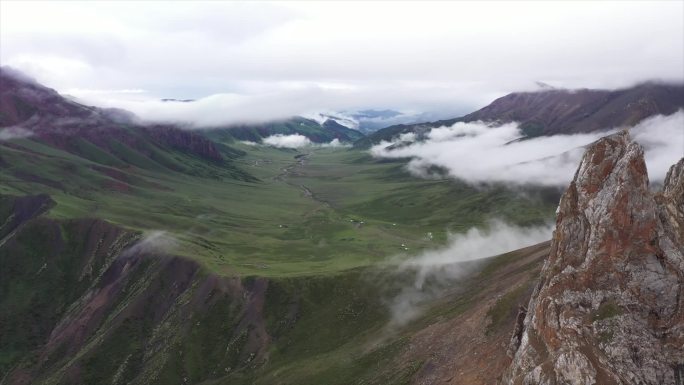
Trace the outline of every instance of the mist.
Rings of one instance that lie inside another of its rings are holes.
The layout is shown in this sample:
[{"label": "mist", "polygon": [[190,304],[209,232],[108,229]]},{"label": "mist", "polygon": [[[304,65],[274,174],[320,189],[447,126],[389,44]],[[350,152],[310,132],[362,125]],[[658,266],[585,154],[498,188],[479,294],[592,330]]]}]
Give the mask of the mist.
[{"label": "mist", "polygon": [[[435,128],[428,132],[422,141],[413,134],[405,134],[390,142],[383,142],[371,148],[371,155],[380,158],[410,158],[407,168],[414,175],[425,178],[435,177],[431,169],[437,166],[445,170],[450,177],[463,180],[473,184],[490,183],[504,183],[516,185],[532,184],[546,186],[564,186],[571,180],[587,145],[617,130],[619,128],[590,134],[558,135],[521,140],[523,136],[517,123],[498,125],[481,122],[459,123],[452,126]],[[684,155],[684,110],[668,116],[660,115],[644,120],[630,130],[633,138],[644,146],[646,163],[651,181],[662,182],[668,169]]]},{"label": "mist", "polygon": [[397,267],[397,273],[411,272],[413,277],[411,283],[400,290],[399,294],[388,300],[391,317],[389,327],[400,327],[420,316],[428,303],[442,296],[449,291],[457,289],[460,282],[480,269],[483,259],[519,249],[546,241],[552,237],[553,224],[530,227],[520,227],[498,220],[493,220],[483,228],[471,228],[466,233],[449,235],[447,245],[439,249],[429,250],[401,262]]},{"label": "mist", "polygon": [[18,126],[14,126],[12,127],[8,127],[0,129],[0,141],[5,141],[15,139],[19,139],[28,137],[34,135],[31,131]]},{"label": "mist", "polygon": [[126,250],[123,255],[127,256],[131,256],[139,254],[151,254],[156,253],[167,254],[173,251],[178,246],[178,241],[172,235],[165,231],[159,230],[155,230],[146,232],[141,239]]},{"label": "mist", "polygon": [[299,148],[311,145],[312,143],[310,139],[303,135],[297,134],[287,135],[277,134],[262,139],[262,143],[272,146],[280,148]]},{"label": "mist", "polygon": [[[314,143],[306,136],[299,134],[284,135],[282,134],[275,134],[262,139],[262,144],[280,148],[286,148],[295,149],[307,147],[332,148],[350,147],[350,144],[341,142],[340,140],[336,138],[327,143]],[[259,145],[259,143],[246,141],[241,142],[248,145]]]}]

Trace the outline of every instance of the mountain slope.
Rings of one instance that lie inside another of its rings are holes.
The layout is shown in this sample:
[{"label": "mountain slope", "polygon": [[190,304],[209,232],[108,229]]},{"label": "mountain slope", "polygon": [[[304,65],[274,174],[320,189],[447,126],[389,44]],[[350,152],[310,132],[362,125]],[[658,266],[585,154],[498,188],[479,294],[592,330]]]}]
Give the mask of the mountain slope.
[{"label": "mountain slope", "polygon": [[645,83],[630,88],[611,91],[583,89],[579,90],[558,90],[554,89],[535,92],[513,93],[497,99],[487,106],[470,114],[457,118],[417,124],[391,126],[380,130],[356,142],[355,147],[369,147],[384,140],[388,141],[403,133],[428,131],[432,128],[443,126],[450,126],[457,122],[483,121],[488,122],[518,122],[523,133],[529,136],[564,134],[599,131],[619,127],[632,126],[649,117],[658,114],[669,115],[684,107],[684,85]]},{"label": "mountain slope", "polygon": [[[59,149],[104,167],[120,169],[133,165],[141,169],[163,169],[174,172],[195,172],[186,166],[191,163],[204,165],[209,169],[219,166],[230,168],[230,160],[240,156],[240,152],[225,146],[220,148],[214,143],[198,134],[169,125],[141,125],[133,115],[125,111],[112,109],[102,109],[83,105],[70,100],[7,67],[1,67],[0,72],[0,132],[3,136],[0,145],[20,150],[19,146],[8,143],[6,139],[21,138]],[[250,177],[233,168],[234,176],[241,178]]]},{"label": "mountain slope", "polygon": [[[212,274],[195,262],[155,250],[147,237],[104,221],[92,219],[57,220],[44,215],[52,204],[46,196],[11,197],[0,196],[0,221],[11,226],[1,228],[0,253],[0,374],[6,384],[157,384],[180,383],[251,384],[405,384],[448,379],[455,367],[473,383],[490,383],[498,373],[491,370],[483,371],[476,354],[452,355],[455,340],[501,367],[507,362],[505,352],[498,348],[505,340],[517,306],[531,289],[543,258],[548,252],[548,242],[491,259],[475,272],[473,278],[455,285],[433,304],[417,322],[399,331],[387,328],[391,315],[384,302],[413,282],[413,277],[392,270],[356,269],[333,275],[283,278],[227,277]],[[26,212],[31,203],[40,209]],[[449,338],[434,338],[447,332]]]},{"label": "mountain slope", "polygon": [[662,192],[654,195],[649,189],[642,148],[630,140],[627,132],[600,139],[588,149],[570,186],[561,199],[551,251],[542,271],[541,280],[528,306],[526,315],[511,343],[514,360],[504,379],[506,384],[681,384],[684,362],[684,159],[670,169]]},{"label": "mountain slope", "polygon": [[520,122],[522,131],[531,136],[542,135],[569,134],[598,131],[616,127],[633,126],[642,120],[654,115],[669,115],[684,107],[684,85],[645,83],[631,88],[612,91],[583,89],[571,91],[559,90],[548,90],[540,92],[516,93],[499,98],[484,108],[463,117],[464,121],[485,121]]},{"label": "mountain slope", "polygon": [[219,141],[229,143],[234,140],[257,142],[261,142],[262,139],[273,135],[292,135],[297,134],[305,136],[315,143],[328,143],[333,140],[337,139],[342,142],[353,142],[365,136],[358,131],[343,126],[332,120],[328,120],[321,124],[313,120],[300,117],[294,117],[286,120],[262,123],[232,125],[228,127],[220,127],[203,130],[203,133],[209,138]]}]

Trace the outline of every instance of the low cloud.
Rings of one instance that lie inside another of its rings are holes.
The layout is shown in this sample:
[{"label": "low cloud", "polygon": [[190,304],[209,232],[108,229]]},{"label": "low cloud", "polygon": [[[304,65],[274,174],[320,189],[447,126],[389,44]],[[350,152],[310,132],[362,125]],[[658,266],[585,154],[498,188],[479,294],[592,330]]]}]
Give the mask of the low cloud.
[{"label": "low cloud", "polygon": [[[328,143],[314,143],[306,136],[299,134],[284,135],[282,134],[276,134],[262,139],[263,144],[281,148],[290,148],[294,149],[308,147],[336,148],[345,147],[350,147],[350,144],[344,143],[336,138]],[[249,145],[258,145],[258,143],[253,142],[243,141],[242,143]]]},{"label": "low cloud", "polygon": [[327,143],[319,144],[316,146],[327,148],[336,148],[347,147],[351,147],[351,145],[350,144],[341,142],[339,139],[335,138],[331,142]]},{"label": "low cloud", "polygon": [[5,141],[15,139],[19,139],[28,137],[34,134],[30,131],[21,127],[15,126],[0,129],[0,141]]},{"label": "low cloud", "polygon": [[631,130],[631,134],[634,139],[644,147],[646,163],[650,180],[660,183],[663,182],[667,172],[671,166],[684,156],[684,109],[678,112],[668,116],[659,115],[646,120]]},{"label": "low cloud", "polygon": [[391,314],[390,327],[399,327],[417,318],[429,301],[436,299],[458,286],[459,281],[476,271],[484,258],[498,255],[549,240],[552,236],[553,226],[549,224],[532,227],[518,227],[496,220],[489,223],[486,228],[472,228],[465,233],[450,235],[447,245],[442,248],[428,251],[402,262],[398,267],[398,273],[412,272],[412,283],[401,289],[399,293],[388,301]]},{"label": "low cloud", "polygon": [[169,253],[175,249],[178,243],[176,239],[166,231],[155,230],[147,232],[144,235],[139,241],[126,250],[125,254],[130,256],[138,254],[161,253]]},{"label": "low cloud", "polygon": [[[481,122],[459,123],[452,126],[435,128],[428,132],[423,140],[417,141],[415,136],[404,135],[391,142],[384,142],[371,148],[371,155],[381,158],[411,158],[407,166],[409,172],[421,177],[432,177],[436,166],[446,171],[449,176],[476,184],[496,182],[520,185],[529,184],[552,186],[566,185],[572,178],[587,145],[614,131],[571,135],[558,135],[518,141],[523,136],[516,122],[496,126]],[[646,120],[631,129],[632,137],[644,146],[647,165],[651,180],[658,182],[663,180],[668,168],[682,157],[682,144],[684,140],[684,110],[668,116],[656,116]]]},{"label": "low cloud", "polygon": [[312,144],[311,140],[305,136],[299,134],[285,135],[280,134],[276,134],[262,139],[262,143],[269,145],[280,148],[292,148],[294,149],[309,146]]}]

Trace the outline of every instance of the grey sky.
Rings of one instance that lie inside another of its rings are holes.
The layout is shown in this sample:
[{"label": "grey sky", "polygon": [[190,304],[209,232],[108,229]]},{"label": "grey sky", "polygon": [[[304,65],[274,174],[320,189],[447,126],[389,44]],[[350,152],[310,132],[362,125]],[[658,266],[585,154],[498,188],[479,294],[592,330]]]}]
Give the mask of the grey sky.
[{"label": "grey sky", "polygon": [[[144,117],[178,119],[210,124],[242,120],[261,120],[316,111],[365,108],[391,108],[407,110],[453,110],[455,115],[472,110],[507,92],[533,88],[536,80],[563,87],[619,87],[650,79],[680,81],[684,80],[684,2],[570,2],[376,2],[321,3],[307,2],[248,3],[226,2],[30,2],[2,1],[0,12],[0,63],[18,68],[63,93],[71,94],[96,104],[128,108]],[[204,98],[197,103],[181,106],[157,102],[161,98]]]}]

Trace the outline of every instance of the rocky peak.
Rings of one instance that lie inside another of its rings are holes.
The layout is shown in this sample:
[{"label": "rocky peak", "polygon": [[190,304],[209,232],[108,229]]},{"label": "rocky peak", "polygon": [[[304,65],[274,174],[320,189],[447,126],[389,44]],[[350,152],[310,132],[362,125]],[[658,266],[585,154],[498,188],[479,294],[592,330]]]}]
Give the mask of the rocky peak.
[{"label": "rocky peak", "polygon": [[540,282],[531,299],[523,323],[511,340],[513,360],[503,379],[505,384],[681,384],[684,379],[684,247],[684,158],[671,168],[662,192],[654,194],[648,189],[648,177],[641,146],[632,141],[627,131],[600,139],[590,146],[584,156],[572,182],[561,199],[550,254],[543,268]]}]

